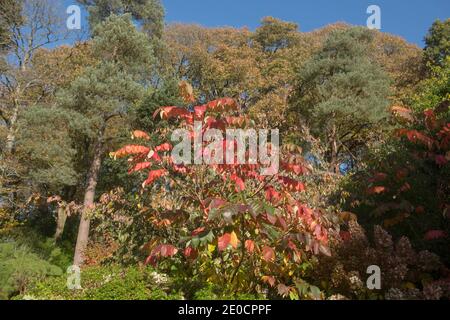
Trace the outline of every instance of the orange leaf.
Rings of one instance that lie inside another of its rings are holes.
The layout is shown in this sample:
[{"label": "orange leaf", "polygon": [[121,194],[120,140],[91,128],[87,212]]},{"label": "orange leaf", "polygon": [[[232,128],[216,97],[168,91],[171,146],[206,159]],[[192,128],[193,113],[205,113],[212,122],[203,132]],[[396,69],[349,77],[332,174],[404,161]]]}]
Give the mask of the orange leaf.
[{"label": "orange leaf", "polygon": [[150,138],[150,137],[146,132],[138,130],[134,130],[132,134],[132,138],[136,138],[140,139],[149,140]]},{"label": "orange leaf", "polygon": [[262,250],[263,255],[263,259],[268,262],[276,260],[275,259],[275,252],[272,248],[268,246],[264,246]]},{"label": "orange leaf", "polygon": [[394,106],[392,107],[391,108],[391,112],[395,115],[409,122],[413,122],[414,120],[414,118],[410,109],[404,107],[398,106]]},{"label": "orange leaf", "polygon": [[386,191],[386,188],[383,186],[375,186],[373,187],[372,187],[367,190],[368,194],[378,194],[382,193]]},{"label": "orange leaf", "polygon": [[255,246],[254,242],[251,240],[246,240],[245,242],[245,246],[246,250],[250,253],[253,253]]},{"label": "orange leaf", "polygon": [[150,152],[150,148],[144,146],[138,145],[127,145],[120,149],[115,152],[111,152],[110,155],[116,158],[119,158],[134,154],[147,154]]}]

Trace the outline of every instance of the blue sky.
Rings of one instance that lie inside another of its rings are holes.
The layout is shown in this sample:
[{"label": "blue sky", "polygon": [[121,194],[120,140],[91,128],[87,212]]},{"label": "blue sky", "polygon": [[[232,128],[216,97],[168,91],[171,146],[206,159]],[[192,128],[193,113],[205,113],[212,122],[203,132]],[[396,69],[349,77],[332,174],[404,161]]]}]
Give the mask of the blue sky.
[{"label": "blue sky", "polygon": [[366,21],[369,16],[366,12],[368,6],[372,4],[380,6],[381,12],[381,31],[396,34],[423,47],[423,39],[428,29],[434,20],[438,18],[442,20],[450,17],[450,0],[312,0],[192,0],[162,0],[166,10],[166,22],[184,22],[197,23],[207,26],[225,26],[241,27],[246,26],[252,29],[257,27],[261,18],[265,16],[271,16],[298,23],[301,31],[310,31],[331,23],[342,21],[358,25],[366,25]]},{"label": "blue sky", "polygon": [[[365,25],[369,14],[365,13],[369,5],[378,5],[381,9],[381,31],[392,33],[401,36],[411,42],[423,47],[423,39],[434,20],[439,19],[443,20],[450,17],[450,0],[316,0],[162,0],[166,13],[166,22],[196,23],[205,26],[211,27],[224,26],[241,27],[245,26],[253,30],[258,26],[262,17],[271,16],[298,23],[301,31],[310,31],[335,22],[342,21],[357,25]],[[65,5],[75,4],[76,0],[64,0]]]}]

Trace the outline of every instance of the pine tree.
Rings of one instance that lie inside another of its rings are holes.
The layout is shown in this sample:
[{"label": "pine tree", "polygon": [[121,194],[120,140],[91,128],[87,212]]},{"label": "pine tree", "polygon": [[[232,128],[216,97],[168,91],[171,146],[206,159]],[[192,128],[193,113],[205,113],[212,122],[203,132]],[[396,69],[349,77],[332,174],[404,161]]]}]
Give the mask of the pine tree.
[{"label": "pine tree", "polygon": [[95,27],[99,23],[108,18],[111,14],[120,15],[128,13],[132,15],[132,18],[138,22],[143,27],[143,31],[152,37],[161,38],[164,26],[163,22],[164,18],[164,9],[159,0],[90,0],[78,0],[81,4],[85,5],[89,13],[89,20],[91,27]]},{"label": "pine tree", "polygon": [[312,57],[303,67],[300,71],[297,79],[298,83],[291,101],[293,121],[303,121],[310,127],[312,132],[328,145],[328,159],[334,171],[339,172],[339,155],[355,147],[346,142],[358,140],[364,142],[363,130],[383,119],[386,115],[388,102],[389,80],[380,67],[372,62],[368,56],[369,43],[372,41],[373,33],[367,29],[356,27],[343,30],[338,30],[331,33],[325,42],[323,49]]},{"label": "pine tree", "polygon": [[436,20],[432,25],[425,39],[425,43],[426,45],[424,51],[425,63],[431,63],[432,66],[444,66],[446,57],[450,55],[450,18],[444,21]]},{"label": "pine tree", "polygon": [[74,260],[75,265],[83,264],[83,253],[88,241],[90,221],[89,210],[93,206],[106,141],[115,137],[123,123],[118,120],[126,118],[135,104],[143,97],[146,72],[153,62],[152,49],[146,35],[138,31],[132,22],[130,13],[122,16],[112,15],[103,22],[97,25],[93,32],[94,36],[92,50],[93,55],[100,61],[97,65],[86,68],[83,74],[73,81],[68,88],[60,91],[57,96],[59,108],[76,112],[85,125],[85,129],[77,134],[89,141],[89,164],[84,195],[84,208],[80,222]]}]

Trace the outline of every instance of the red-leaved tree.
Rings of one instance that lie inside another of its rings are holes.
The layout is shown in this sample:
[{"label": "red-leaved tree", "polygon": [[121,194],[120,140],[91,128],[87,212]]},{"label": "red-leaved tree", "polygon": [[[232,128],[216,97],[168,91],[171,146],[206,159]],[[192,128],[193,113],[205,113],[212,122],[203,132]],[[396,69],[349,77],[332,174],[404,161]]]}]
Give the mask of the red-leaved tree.
[{"label": "red-leaved tree", "polygon": [[[276,289],[279,295],[294,298],[311,295],[301,278],[311,256],[321,253],[329,255],[329,238],[334,232],[332,218],[320,209],[311,208],[300,200],[305,187],[299,179],[310,171],[309,167],[299,155],[287,154],[281,155],[279,171],[272,175],[261,175],[261,164],[175,164],[171,151],[173,147],[170,142],[150,146],[150,135],[141,131],[134,131],[134,137],[141,140],[143,144],[127,145],[113,153],[113,157],[129,157],[130,172],[144,172],[146,177],[141,186],[154,196],[162,200],[152,204],[151,208],[143,208],[150,216],[150,220],[158,231],[144,247],[148,252],[146,263],[160,266],[167,264],[180,266],[191,277],[195,277],[211,283],[228,283],[233,292],[242,291],[258,291],[268,288]],[[224,98],[190,108],[171,106],[159,108],[154,116],[167,120],[173,119],[179,122],[179,127],[191,131],[192,144],[194,139],[194,122],[200,122],[202,133],[211,128],[217,129],[224,133],[229,128],[251,129],[252,121],[241,113],[240,107],[233,99]],[[207,152],[207,142],[202,142],[201,154]],[[317,298],[321,293],[314,287],[313,291]],[[273,152],[275,147],[268,144],[268,150]],[[230,146],[230,141],[225,141],[225,148]]]}]

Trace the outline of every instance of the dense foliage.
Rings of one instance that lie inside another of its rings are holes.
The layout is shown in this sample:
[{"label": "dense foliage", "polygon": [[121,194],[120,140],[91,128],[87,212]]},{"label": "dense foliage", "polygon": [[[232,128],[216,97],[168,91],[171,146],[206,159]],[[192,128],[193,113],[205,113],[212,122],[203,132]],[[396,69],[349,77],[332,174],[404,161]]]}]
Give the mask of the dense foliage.
[{"label": "dense foliage", "polygon": [[[424,50],[395,35],[339,23],[310,32],[301,32],[297,24],[266,16],[256,30],[230,28],[205,28],[197,25],[177,24],[164,25],[164,10],[159,0],[126,1],[78,0],[89,11],[88,39],[70,41],[52,0],[3,0],[0,15],[0,299],[444,299],[450,299],[449,240],[450,220],[450,93],[449,20],[434,22],[426,36]],[[239,140],[219,140],[232,128],[252,133],[242,139],[247,148],[240,163],[226,163],[225,152],[238,146]],[[68,289],[68,266],[81,266],[81,289]],[[372,289],[367,286],[369,265],[381,269],[381,287]],[[255,160],[251,149],[263,132],[269,141],[257,147],[266,157]],[[180,150],[181,141],[187,141],[187,149]],[[277,166],[271,159],[279,154]],[[188,160],[180,163],[174,155]],[[273,131],[279,129],[279,142]]]}]

